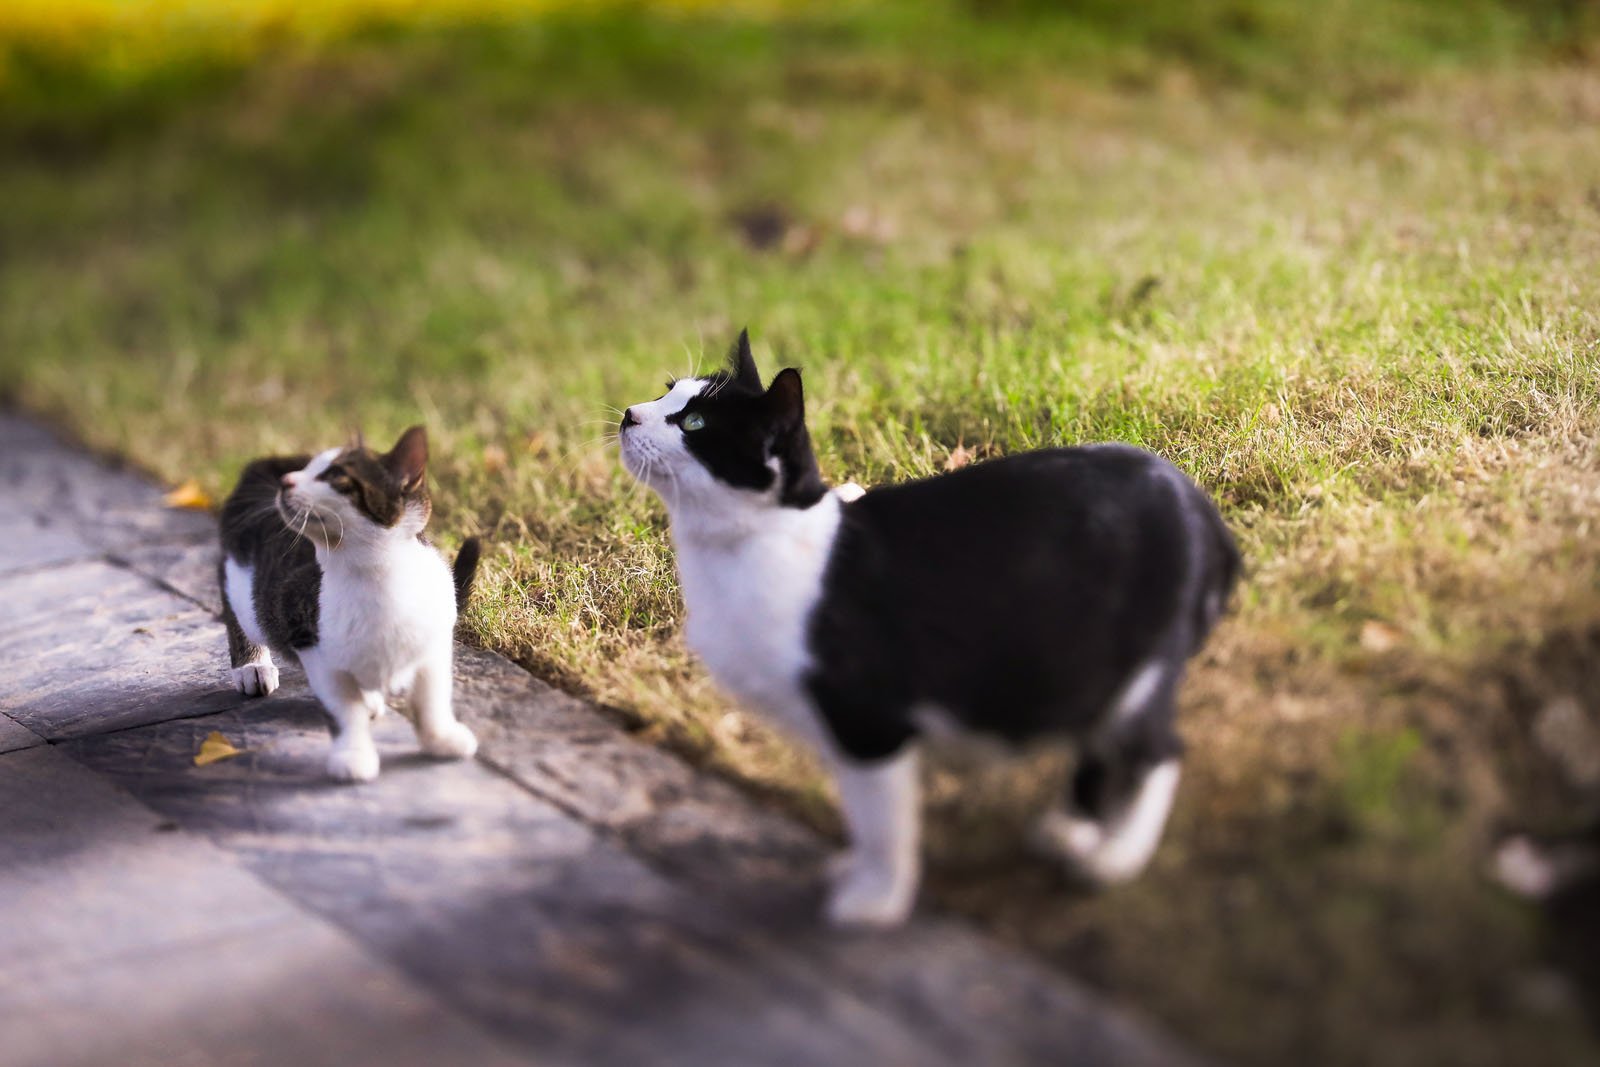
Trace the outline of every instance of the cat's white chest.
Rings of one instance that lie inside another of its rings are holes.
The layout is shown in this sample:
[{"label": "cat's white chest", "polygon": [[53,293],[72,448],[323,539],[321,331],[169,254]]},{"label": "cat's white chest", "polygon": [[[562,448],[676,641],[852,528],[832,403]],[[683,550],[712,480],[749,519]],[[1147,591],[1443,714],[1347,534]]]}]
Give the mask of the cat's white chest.
[{"label": "cat's white chest", "polygon": [[429,655],[451,639],[455,619],[454,586],[447,566],[431,548],[416,542],[391,547],[381,558],[363,561],[360,567],[331,563],[324,568],[319,603],[319,650],[354,676],[366,688],[383,691],[398,686]]},{"label": "cat's white chest", "polygon": [[840,517],[839,501],[831,495],[808,510],[776,508],[751,526],[747,534],[734,540],[677,534],[680,578],[687,611],[685,638],[721,686],[741,700],[797,729],[808,730],[809,700],[805,697],[802,680],[809,663],[806,626],[818,601]]}]

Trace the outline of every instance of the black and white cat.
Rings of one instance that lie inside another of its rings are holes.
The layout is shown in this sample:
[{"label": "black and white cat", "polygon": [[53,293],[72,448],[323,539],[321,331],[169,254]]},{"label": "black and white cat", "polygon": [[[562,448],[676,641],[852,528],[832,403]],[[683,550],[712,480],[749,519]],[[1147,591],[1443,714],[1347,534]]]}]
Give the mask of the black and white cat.
[{"label": "black and white cat", "polygon": [[371,781],[380,770],[370,722],[402,695],[423,751],[439,757],[465,758],[476,752],[476,737],[452,712],[453,632],[458,609],[465,602],[478,561],[477,541],[467,541],[451,570],[422,534],[432,510],[425,483],[427,440],[423,427],[412,427],[386,455],[360,446],[330,449],[313,456],[269,457],[249,463],[222,511],[220,576],[233,679],[245,696],[267,696],[279,686],[273,654],[297,656],[311,688],[330,716],[333,741],[326,768],[334,779]]},{"label": "black and white cat", "polygon": [[672,382],[664,397],[628,408],[620,424],[621,460],[668,508],[687,616],[686,639],[724,688],[817,747],[836,779],[851,844],[836,872],[827,912],[840,925],[889,925],[901,922],[912,906],[920,875],[918,735],[954,728],[1017,742],[1057,734],[1079,741],[1080,761],[1068,797],[1037,826],[1036,839],[1088,881],[1112,884],[1140,873],[1158,844],[1178,782],[1181,745],[1174,727],[1174,697],[1186,664],[1223,612],[1240,564],[1233,539],[1210,500],[1168,461],[1119,443],[1045,450],[981,463],[945,475],[865,492],[828,489],[821,477],[806,430],[800,372],[786,368],[764,389],[744,333],[725,372]]}]

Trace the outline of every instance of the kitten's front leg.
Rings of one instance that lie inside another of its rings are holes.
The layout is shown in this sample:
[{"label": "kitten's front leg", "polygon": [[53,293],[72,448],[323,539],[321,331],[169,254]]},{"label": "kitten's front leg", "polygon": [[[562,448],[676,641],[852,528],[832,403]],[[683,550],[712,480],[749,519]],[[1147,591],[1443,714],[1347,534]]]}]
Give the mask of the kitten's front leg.
[{"label": "kitten's front leg", "polygon": [[452,667],[452,650],[448,647],[432,657],[419,668],[412,688],[410,700],[415,713],[413,722],[420,746],[429,755],[444,758],[468,758],[475,754],[479,743],[471,729],[454,717],[452,703],[453,672]]},{"label": "kitten's front leg", "polygon": [[898,754],[882,761],[862,763],[841,756],[831,760],[851,844],[833,873],[833,886],[827,906],[828,919],[836,925],[886,927],[902,924],[914,904],[920,878],[920,787],[916,746],[910,743]]},{"label": "kitten's front leg", "polygon": [[310,686],[331,719],[332,744],[327,761],[327,771],[330,777],[340,780],[358,782],[371,781],[379,775],[380,761],[372,735],[373,705],[352,676],[323,664],[313,655],[304,652],[300,658]]},{"label": "kitten's front leg", "polygon": [[268,696],[279,687],[279,673],[269,650],[252,642],[241,627],[231,605],[227,589],[228,584],[225,577],[221,582],[223,617],[228,639],[232,679],[239,692],[246,696]]}]

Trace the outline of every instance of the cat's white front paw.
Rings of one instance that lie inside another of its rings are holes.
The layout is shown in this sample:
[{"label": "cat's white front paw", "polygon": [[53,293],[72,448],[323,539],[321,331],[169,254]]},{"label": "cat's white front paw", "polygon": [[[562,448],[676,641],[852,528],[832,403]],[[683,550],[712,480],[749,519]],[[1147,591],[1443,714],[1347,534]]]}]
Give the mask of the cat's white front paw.
[{"label": "cat's white front paw", "polygon": [[370,745],[362,747],[336,745],[330,751],[327,762],[327,772],[330,777],[340,781],[361,782],[373,781],[378,776],[380,764],[378,752]]},{"label": "cat's white front paw", "polygon": [[832,889],[826,908],[828,921],[835,926],[855,928],[886,928],[900,925],[906,920],[914,903],[918,880],[915,872],[901,872],[879,863],[866,862],[858,853],[846,852],[835,860]]},{"label": "cat's white front paw", "polygon": [[419,742],[422,749],[428,755],[441,758],[468,758],[474,755],[478,747],[478,742],[473,732],[463,723],[455,721],[439,733],[419,736]]},{"label": "cat's white front paw", "polygon": [[265,663],[251,663],[231,670],[231,674],[238,691],[245,696],[268,696],[279,687],[279,673],[275,663]]}]

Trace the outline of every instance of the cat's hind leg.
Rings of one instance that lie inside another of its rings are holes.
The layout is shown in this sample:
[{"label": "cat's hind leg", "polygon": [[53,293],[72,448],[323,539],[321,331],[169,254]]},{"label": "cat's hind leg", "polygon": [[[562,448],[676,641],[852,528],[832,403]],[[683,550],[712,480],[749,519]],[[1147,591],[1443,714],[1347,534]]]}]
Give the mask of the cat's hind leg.
[{"label": "cat's hind leg", "polygon": [[412,710],[412,719],[420,747],[428,755],[443,758],[468,758],[475,754],[479,744],[472,730],[454,717],[452,698],[453,681],[452,650],[447,647],[431,656],[418,670],[409,697]]},{"label": "cat's hind leg", "polygon": [[1032,839],[1037,850],[1063,863],[1073,878],[1096,888],[1127,882],[1144,871],[1160,842],[1180,778],[1182,745],[1174,730],[1172,700],[1181,667],[1163,668],[1159,676],[1136,675],[1128,690],[1144,698],[1136,707],[1115,709],[1110,723],[1084,747],[1065,806],[1045,812],[1035,827]]},{"label": "cat's hind leg", "polygon": [[336,780],[358,782],[371,781],[379,775],[380,759],[372,736],[372,722],[383,698],[380,694],[365,692],[349,673],[328,667],[310,650],[301,654],[301,661],[310,687],[321,703],[330,720],[332,743],[326,763],[328,775]]},{"label": "cat's hind leg", "polygon": [[[230,569],[226,563],[218,566],[222,596],[222,615],[227,633],[232,680],[240,693],[246,696],[267,696],[279,687],[279,672],[268,648],[257,644],[245,632],[233,608],[232,600],[234,595],[241,595],[239,575],[229,573]],[[250,597],[249,577],[247,573],[243,577],[243,597]]]}]

